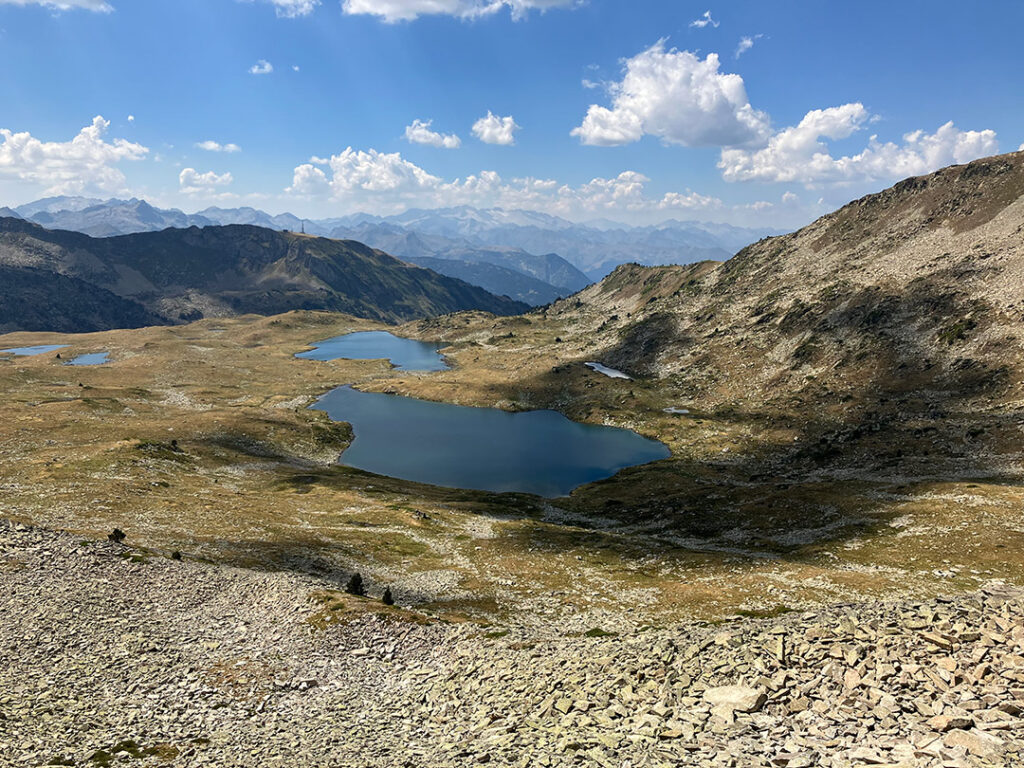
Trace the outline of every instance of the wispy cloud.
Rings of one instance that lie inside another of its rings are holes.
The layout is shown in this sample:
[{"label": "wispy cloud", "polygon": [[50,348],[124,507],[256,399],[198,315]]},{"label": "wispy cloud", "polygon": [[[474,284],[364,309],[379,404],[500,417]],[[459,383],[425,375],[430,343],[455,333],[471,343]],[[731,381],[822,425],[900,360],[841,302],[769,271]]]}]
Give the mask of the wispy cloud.
[{"label": "wispy cloud", "polygon": [[735,52],[735,57],[737,60],[740,56],[754,47],[755,41],[760,39],[764,36],[761,33],[753,36],[746,36],[742,37]]},{"label": "wispy cloud", "polygon": [[701,17],[691,22],[689,26],[692,28],[698,28],[702,29],[710,26],[713,28],[719,27],[720,23],[712,18],[711,10],[707,10]]},{"label": "wispy cloud", "polygon": [[279,17],[286,18],[295,18],[308,15],[320,4],[320,0],[263,0],[272,4],[275,8],[276,13]]},{"label": "wispy cloud", "polygon": [[21,6],[36,5],[59,11],[66,11],[79,9],[103,13],[113,12],[114,8],[104,0],[0,0],[0,5],[14,5]]},{"label": "wispy cloud", "polygon": [[273,65],[268,61],[264,59],[261,59],[249,69],[249,73],[255,75],[262,75],[272,73],[274,70]]},{"label": "wispy cloud", "polygon": [[387,23],[393,23],[414,20],[420,16],[433,15],[447,15],[467,20],[475,19],[495,14],[507,7],[513,19],[520,20],[526,17],[530,10],[536,9],[542,11],[559,7],[572,7],[579,4],[579,0],[342,0],[343,13],[354,15],[370,15],[377,16]]}]

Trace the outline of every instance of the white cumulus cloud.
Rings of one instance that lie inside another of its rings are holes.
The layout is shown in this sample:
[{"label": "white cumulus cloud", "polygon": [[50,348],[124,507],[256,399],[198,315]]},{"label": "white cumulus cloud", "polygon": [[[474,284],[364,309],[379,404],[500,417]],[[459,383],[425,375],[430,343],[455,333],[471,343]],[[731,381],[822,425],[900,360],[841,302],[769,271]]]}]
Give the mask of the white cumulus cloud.
[{"label": "white cumulus cloud", "polygon": [[109,13],[115,9],[104,0],[0,0],[0,5],[15,5],[20,6],[37,5],[60,11],[80,9],[96,12]]},{"label": "white cumulus cloud", "polygon": [[707,10],[701,17],[691,22],[689,26],[692,28],[705,28],[709,26],[716,28],[718,27],[720,23],[712,18],[711,10]]},{"label": "white cumulus cloud", "polygon": [[431,175],[419,167],[401,157],[400,153],[382,153],[372,149],[368,151],[356,151],[350,147],[339,154],[331,157],[327,162],[333,174],[332,187],[336,192],[343,191],[359,190],[371,192],[402,192],[412,190],[433,188],[440,182],[439,178]]},{"label": "white cumulus cloud", "polygon": [[294,169],[292,185],[285,190],[287,193],[299,196],[310,197],[325,195],[331,192],[332,187],[324,171],[310,163],[299,165]]},{"label": "white cumulus cloud", "polygon": [[195,146],[206,151],[230,153],[236,153],[241,151],[241,147],[233,143],[222,144],[212,140],[208,140],[197,143]]},{"label": "white cumulus cloud", "polygon": [[722,150],[719,167],[727,181],[749,181],[801,182],[808,185],[832,182],[857,182],[895,179],[928,173],[949,164],[966,162],[999,151],[995,131],[961,131],[951,122],[942,125],[932,135],[920,130],[905,134],[901,143],[879,141],[876,136],[871,136],[866,147],[856,155],[832,156],[826,141],[847,139],[868,124],[872,116],[860,102],[835,107],[809,111],[799,123],[778,132],[760,149],[731,148]]},{"label": "white cumulus cloud", "polygon": [[594,104],[590,106],[582,124],[570,132],[584,144],[600,146],[622,145],[637,141],[645,135],[658,136],[663,142],[688,146],[735,146],[762,142],[769,133],[769,118],[765,113],[754,109],[749,102],[742,77],[736,74],[721,73],[718,54],[711,53],[703,60],[690,51],[666,50],[663,39],[639,54],[623,62],[623,79],[606,87],[612,100],[610,108]]},{"label": "white cumulus cloud", "polygon": [[111,124],[101,116],[97,116],[72,139],[65,142],[47,142],[34,137],[28,132],[15,133],[7,129],[0,129],[0,178],[5,177],[41,186],[47,195],[78,194],[90,191],[119,193],[125,190],[126,180],[123,172],[115,165],[126,160],[140,160],[149,152],[147,147],[123,139],[105,140],[104,135]]},{"label": "white cumulus cloud", "polygon": [[212,171],[201,173],[193,168],[184,168],[179,175],[179,181],[180,189],[183,193],[190,194],[208,193],[219,187],[230,185],[234,181],[231,173],[218,174]]},{"label": "white cumulus cloud", "polygon": [[514,132],[521,128],[515,122],[512,116],[498,116],[489,111],[487,115],[477,120],[472,127],[473,134],[481,141],[489,144],[506,145],[511,145],[515,144]]},{"label": "white cumulus cloud", "polygon": [[272,64],[266,60],[261,59],[249,69],[249,73],[255,75],[260,75],[272,73],[274,70]]},{"label": "white cumulus cloud", "polygon": [[671,192],[666,193],[658,203],[658,207],[666,210],[671,209],[691,211],[699,211],[723,208],[723,204],[720,199],[700,194],[687,189],[685,193]]},{"label": "white cumulus cloud", "polygon": [[579,0],[342,0],[343,13],[356,15],[360,14],[377,16],[389,23],[412,20],[422,15],[448,15],[463,19],[472,19],[494,14],[507,7],[514,19],[523,19],[530,10],[544,10],[560,7],[569,7],[579,4]]},{"label": "white cumulus cloud", "polygon": [[461,140],[456,134],[443,134],[431,130],[432,120],[423,121],[415,118],[412,123],[405,128],[405,139],[411,143],[422,144],[441,148],[454,149],[461,147]]},{"label": "white cumulus cloud", "polygon": [[430,208],[463,205],[544,211],[577,218],[599,215],[635,215],[662,218],[669,212],[704,212],[723,208],[721,200],[691,192],[671,192],[659,197],[646,194],[647,177],[634,171],[625,171],[612,178],[596,178],[576,186],[561,184],[556,180],[531,177],[505,179],[496,172],[487,170],[461,178],[446,180],[430,173],[395,153],[355,150],[351,147],[329,158],[316,158],[295,168],[292,184],[285,193],[297,196],[329,200],[349,210],[363,210],[380,213],[392,213],[414,207]]}]

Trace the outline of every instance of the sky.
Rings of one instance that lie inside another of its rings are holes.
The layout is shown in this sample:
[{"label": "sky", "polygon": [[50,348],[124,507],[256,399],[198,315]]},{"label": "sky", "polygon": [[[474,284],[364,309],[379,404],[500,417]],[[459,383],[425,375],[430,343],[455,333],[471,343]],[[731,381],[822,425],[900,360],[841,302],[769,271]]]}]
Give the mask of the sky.
[{"label": "sky", "polygon": [[13,206],[45,196],[135,197],[191,212],[211,206],[249,206],[313,218],[463,205],[540,210],[580,222],[601,219],[646,225],[672,218],[791,228],[908,176],[1022,147],[1024,140],[1024,2],[885,2],[614,0],[0,0],[0,204]]}]

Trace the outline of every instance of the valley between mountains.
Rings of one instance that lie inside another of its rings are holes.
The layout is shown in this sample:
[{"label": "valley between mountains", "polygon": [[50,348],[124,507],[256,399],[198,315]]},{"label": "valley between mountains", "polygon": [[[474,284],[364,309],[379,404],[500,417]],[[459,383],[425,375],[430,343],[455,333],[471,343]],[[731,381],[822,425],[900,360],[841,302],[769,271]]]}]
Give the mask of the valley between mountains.
[{"label": "valley between mountains", "polygon": [[[64,343],[60,356],[0,357],[0,517],[9,519],[0,573],[27,592],[40,557],[62,573],[79,573],[69,531],[110,580],[120,559],[133,584],[160,607],[174,603],[176,576],[153,580],[145,569],[195,568],[197,583],[227,578],[239,596],[277,594],[305,623],[279,618],[288,642],[302,645],[311,669],[244,649],[237,638],[203,636],[228,648],[221,676],[202,673],[229,713],[301,712],[300,694],[324,682],[335,692],[349,679],[382,718],[419,708],[400,739],[350,713],[343,717],[366,761],[331,760],[318,730],[308,764],[341,765],[626,765],[750,765],[1015,765],[1021,750],[1024,668],[1018,589],[1024,564],[1024,384],[1024,152],[948,168],[851,203],[793,234],[760,239],[728,260],[677,266],[620,265],[599,283],[530,311],[472,286],[409,266],[435,303],[411,304],[412,288],[387,313],[320,305],[279,313],[268,296],[249,287],[267,275],[250,268],[240,289],[211,284],[209,296],[240,297],[231,313],[140,294],[139,312],[173,312],[177,323],[77,334],[21,331],[0,336],[0,348]],[[425,486],[338,466],[352,431],[307,407],[331,388],[350,383],[362,390],[513,411],[551,408],[576,421],[627,428],[665,443],[673,454],[554,499]],[[450,370],[409,374],[382,361],[295,359],[310,343],[352,331],[381,330],[443,344]],[[122,727],[138,749],[159,744],[168,763],[241,765],[255,736],[244,729],[232,736],[226,713],[219,727],[165,725],[151,744]],[[342,254],[404,280],[408,275],[377,252],[330,240],[295,243],[250,227],[224,228],[284,249],[288,280],[303,278]],[[98,265],[22,221],[6,225],[34,239],[35,255],[122,277],[137,252]],[[497,663],[510,689],[506,698],[476,691],[464,670]],[[106,724],[68,750],[73,765],[88,764],[90,749],[111,751],[116,727]],[[368,677],[330,667],[321,639],[338,644],[345,670],[367,657]],[[106,366],[67,368],[66,358],[101,350],[110,353]],[[759,694],[745,703],[715,699],[728,683]],[[41,761],[61,747],[40,735],[24,749]],[[430,646],[455,648],[468,666],[440,665]],[[353,572],[361,573],[371,600],[342,592]],[[95,543],[117,527],[128,535],[124,547]],[[595,360],[630,376],[612,379],[586,366]],[[82,575],[96,599],[123,600]],[[327,704],[323,692],[310,694],[311,712]],[[376,602],[385,587],[395,596],[395,608]],[[0,693],[0,715],[20,717]],[[249,615],[261,644],[271,632]],[[302,760],[301,746],[272,753]],[[598,656],[617,669],[587,666]],[[436,314],[451,299],[461,311]],[[209,316],[187,323],[197,306]]]}]

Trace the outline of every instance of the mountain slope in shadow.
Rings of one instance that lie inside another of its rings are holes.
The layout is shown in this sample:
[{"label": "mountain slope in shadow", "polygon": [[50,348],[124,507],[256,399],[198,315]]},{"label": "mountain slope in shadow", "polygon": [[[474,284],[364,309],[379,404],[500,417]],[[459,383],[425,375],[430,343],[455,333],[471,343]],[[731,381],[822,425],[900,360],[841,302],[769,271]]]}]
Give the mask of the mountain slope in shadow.
[{"label": "mountain slope in shadow", "polygon": [[[0,266],[24,269],[18,285],[27,286],[47,273],[77,281],[77,295],[84,297],[86,284],[96,289],[95,302],[102,303],[108,293],[135,304],[159,322],[178,323],[206,317],[252,313],[269,315],[296,309],[339,311],[388,323],[464,310],[480,310],[501,314],[515,314],[528,309],[525,304],[491,294],[481,288],[406,263],[357,242],[332,240],[241,225],[167,230],[97,239],[79,233],[47,230],[24,220],[3,217],[0,221]],[[55,301],[38,307],[36,316],[52,318],[46,329],[97,329],[84,321],[77,324],[75,312]],[[4,304],[0,324],[7,328],[27,330],[13,309]],[[111,314],[105,327],[119,327]]]}]

